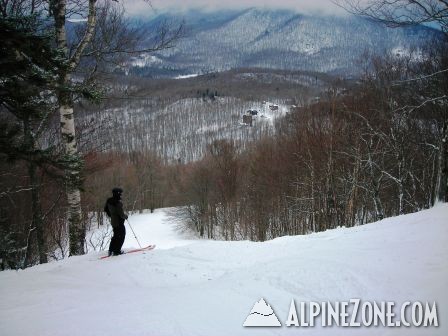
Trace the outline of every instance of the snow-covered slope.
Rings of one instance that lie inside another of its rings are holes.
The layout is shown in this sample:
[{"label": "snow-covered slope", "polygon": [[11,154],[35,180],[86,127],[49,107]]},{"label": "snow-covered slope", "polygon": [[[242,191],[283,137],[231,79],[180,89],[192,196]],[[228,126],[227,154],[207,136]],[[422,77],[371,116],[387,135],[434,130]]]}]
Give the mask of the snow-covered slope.
[{"label": "snow-covered slope", "polygon": [[[151,105],[152,101],[147,105],[144,101],[138,101],[142,106],[132,105],[109,109],[99,109],[98,113],[86,114],[84,121],[89,122],[94,118],[99,121],[107,121],[112,119],[104,129],[99,131],[103,135],[96,137],[92,137],[92,141],[97,141],[104,138],[112,150],[128,152],[133,151],[146,151],[150,150],[166,161],[171,161],[181,159],[183,163],[201,159],[205,155],[207,146],[217,140],[232,140],[241,149],[245,149],[248,144],[275,132],[274,127],[275,120],[285,115],[290,109],[285,100],[278,100],[265,104],[261,101],[240,99],[235,97],[218,97],[213,100],[198,98],[187,98],[177,100],[163,106]],[[243,116],[248,109],[255,109],[260,113],[253,118],[253,127],[248,127],[242,124]],[[268,104],[278,104],[278,110],[270,111]]]},{"label": "snow-covered slope", "polygon": [[[0,272],[0,335],[76,335],[91,336],[197,335],[373,335],[446,335],[448,331],[448,271],[447,267],[448,241],[448,205],[444,204],[418,213],[387,219],[380,222],[348,229],[344,228],[306,236],[285,237],[262,243],[210,241],[187,241],[176,233],[162,211],[155,214],[134,215],[130,218],[142,240],[150,241],[166,248],[140,254],[126,255],[99,261],[100,252],[19,271]],[[433,301],[437,302],[440,327],[436,328],[316,328],[288,328],[284,326],[292,299],[299,301],[346,301],[352,298],[359,298],[365,301]],[[255,304],[262,297],[274,310],[284,327],[275,328],[246,328],[242,326]],[[135,246],[129,231],[127,246]],[[169,243],[163,244],[164,235],[169,236]]]}]

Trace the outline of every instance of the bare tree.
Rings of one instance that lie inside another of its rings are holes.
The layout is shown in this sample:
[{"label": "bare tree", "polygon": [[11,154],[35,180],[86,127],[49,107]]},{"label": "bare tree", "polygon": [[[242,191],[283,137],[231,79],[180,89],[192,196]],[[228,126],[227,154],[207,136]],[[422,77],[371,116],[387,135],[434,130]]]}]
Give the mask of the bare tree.
[{"label": "bare tree", "polygon": [[437,23],[447,35],[448,31],[448,2],[444,0],[369,0],[365,1],[361,0],[336,0],[333,2],[342,7],[351,13],[369,18],[386,24],[391,27],[396,27],[423,24],[426,23]]},{"label": "bare tree", "polygon": [[413,106],[406,105],[402,107],[403,111],[409,113],[434,103],[439,104],[444,106],[442,120],[438,126],[440,135],[438,145],[438,158],[437,181],[434,192],[436,201],[448,201],[448,111],[446,107],[448,100],[447,81],[448,83],[448,65],[446,61],[446,56],[448,49],[448,1],[444,0],[370,0],[366,1],[358,0],[334,0],[335,3],[353,14],[372,19],[392,27],[412,26],[422,24],[434,24],[438,25],[444,34],[444,38],[441,55],[438,57],[442,59],[439,67],[428,73],[418,74],[413,78],[407,80],[403,83],[396,83],[398,85],[416,81],[432,81],[439,84],[431,87],[435,89],[422,97],[420,102]]}]

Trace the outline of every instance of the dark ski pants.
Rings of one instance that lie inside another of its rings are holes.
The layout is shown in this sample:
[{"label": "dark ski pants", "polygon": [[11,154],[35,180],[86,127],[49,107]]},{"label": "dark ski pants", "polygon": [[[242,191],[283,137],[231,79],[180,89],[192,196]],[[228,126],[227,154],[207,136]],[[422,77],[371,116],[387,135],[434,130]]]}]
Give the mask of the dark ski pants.
[{"label": "dark ski pants", "polygon": [[114,253],[118,253],[120,252],[125,239],[126,231],[124,224],[120,224],[119,226],[113,228],[113,236],[110,242],[109,251],[110,252]]}]

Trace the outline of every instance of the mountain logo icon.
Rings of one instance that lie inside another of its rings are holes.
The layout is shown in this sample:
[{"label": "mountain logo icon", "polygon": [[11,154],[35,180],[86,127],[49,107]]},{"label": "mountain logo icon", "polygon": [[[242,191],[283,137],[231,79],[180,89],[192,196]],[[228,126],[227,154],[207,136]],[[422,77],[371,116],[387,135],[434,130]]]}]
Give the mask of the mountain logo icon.
[{"label": "mountain logo icon", "polygon": [[279,320],[270,305],[266,303],[266,301],[262,298],[257,302],[255,303],[250,313],[246,319],[243,325],[245,327],[281,327]]}]

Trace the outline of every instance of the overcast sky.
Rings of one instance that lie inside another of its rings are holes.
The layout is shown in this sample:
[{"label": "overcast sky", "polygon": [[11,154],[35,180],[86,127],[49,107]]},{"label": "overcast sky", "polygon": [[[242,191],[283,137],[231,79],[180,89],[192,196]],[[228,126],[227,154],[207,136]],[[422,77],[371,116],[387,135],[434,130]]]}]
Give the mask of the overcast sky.
[{"label": "overcast sky", "polygon": [[[298,12],[312,14],[322,13],[327,14],[342,14],[344,11],[332,3],[331,0],[245,0],[150,0],[155,11],[178,10],[182,10],[196,8],[207,10],[244,8],[251,7],[287,8],[297,10]],[[132,15],[150,15],[155,12],[142,0],[125,0],[127,11]]]}]

